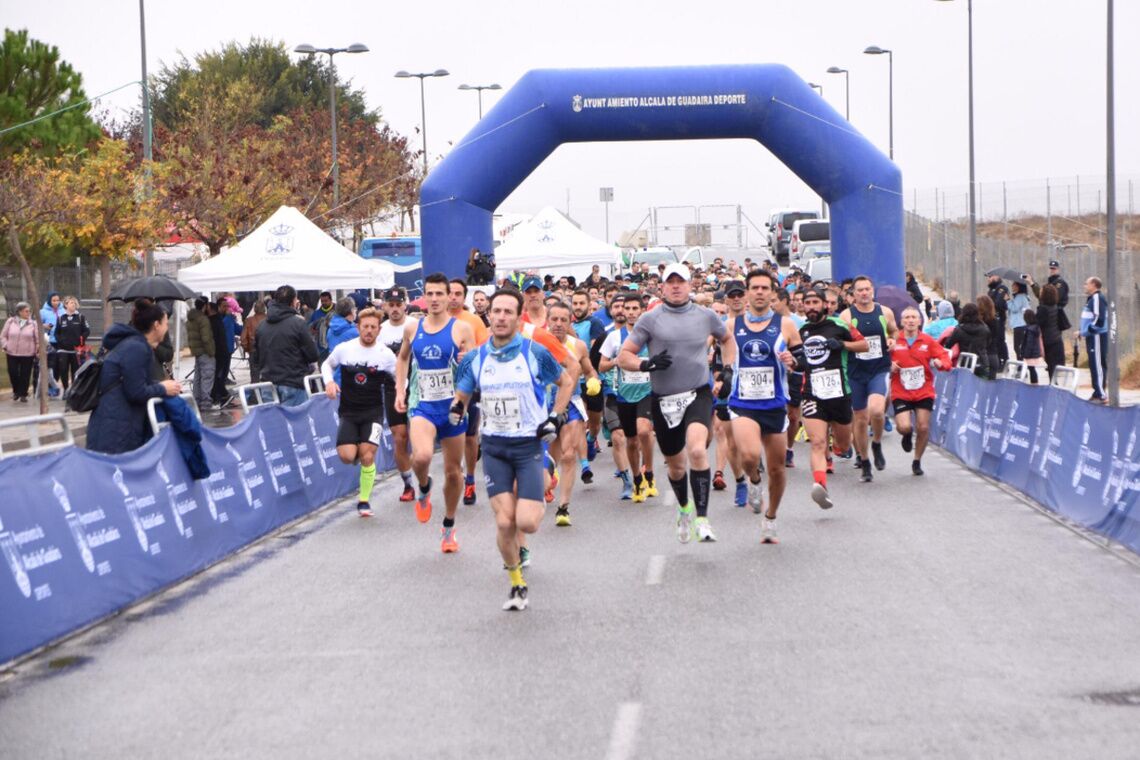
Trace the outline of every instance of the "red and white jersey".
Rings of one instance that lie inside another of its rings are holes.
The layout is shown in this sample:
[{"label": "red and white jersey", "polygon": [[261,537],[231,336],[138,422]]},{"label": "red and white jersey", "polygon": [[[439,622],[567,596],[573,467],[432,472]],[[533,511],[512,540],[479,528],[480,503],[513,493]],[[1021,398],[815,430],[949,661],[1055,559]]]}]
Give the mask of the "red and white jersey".
[{"label": "red and white jersey", "polygon": [[940,360],[941,368],[946,371],[952,367],[950,355],[940,343],[929,335],[919,332],[913,344],[909,344],[905,336],[900,332],[890,353],[891,361],[899,367],[898,371],[891,370],[891,399],[903,401],[916,401],[935,397],[933,368],[929,364],[935,358]]}]

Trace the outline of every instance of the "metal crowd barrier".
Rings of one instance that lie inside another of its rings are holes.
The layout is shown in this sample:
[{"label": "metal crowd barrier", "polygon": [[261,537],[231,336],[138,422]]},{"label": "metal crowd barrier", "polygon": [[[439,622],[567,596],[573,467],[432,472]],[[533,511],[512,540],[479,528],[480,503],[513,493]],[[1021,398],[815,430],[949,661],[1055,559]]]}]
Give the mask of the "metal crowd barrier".
[{"label": "metal crowd barrier", "polygon": [[974,373],[977,364],[978,358],[976,354],[968,352],[963,352],[959,354],[957,367],[966,369]]},{"label": "metal crowd barrier", "polygon": [[[147,413],[153,434],[157,435],[161,429],[169,425],[169,421],[159,421],[157,418],[157,408],[164,400],[164,398],[150,398],[147,404]],[[191,393],[184,393],[179,395],[190,407],[201,423],[201,413],[196,401]]]},{"label": "metal crowd barrier", "polygon": [[1003,378],[1026,382],[1028,378],[1028,366],[1023,360],[1007,360],[1002,376]]},{"label": "metal crowd barrier", "polygon": [[[269,404],[279,404],[280,400],[275,384],[268,382],[259,383],[242,385],[236,389],[244,413],[248,414],[251,406],[257,406]],[[254,397],[254,403],[250,403],[250,396]],[[266,400],[266,391],[270,397]]]},{"label": "metal crowd barrier", "polygon": [[1050,385],[1075,394],[1078,386],[1079,371],[1075,367],[1061,366],[1056,366]]},{"label": "metal crowd barrier", "polygon": [[[75,444],[74,437],[66,418],[62,413],[55,413],[0,421],[0,429],[24,427],[27,433],[29,443],[28,447],[5,451],[2,438],[0,440],[0,459],[14,456],[40,454],[66,448]],[[61,428],[59,434],[53,431],[41,436],[39,428],[41,424],[58,423]],[[43,442],[42,438],[62,434],[63,438],[59,441]]]},{"label": "metal crowd barrier", "polygon": [[304,379],[305,387],[309,397],[312,397],[325,394],[325,385],[322,374],[318,374],[307,375]]}]

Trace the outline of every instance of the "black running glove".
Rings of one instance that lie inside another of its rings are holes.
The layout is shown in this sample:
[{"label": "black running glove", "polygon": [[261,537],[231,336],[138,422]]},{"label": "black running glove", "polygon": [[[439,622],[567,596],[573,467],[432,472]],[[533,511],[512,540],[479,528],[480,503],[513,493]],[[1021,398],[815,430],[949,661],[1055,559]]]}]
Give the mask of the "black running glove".
[{"label": "black running glove", "polygon": [[731,393],[734,374],[732,367],[725,367],[719,374],[717,379],[721,382],[721,386],[717,394],[717,398],[721,400],[727,399]]},{"label": "black running glove", "polygon": [[566,419],[565,414],[558,415],[551,413],[544,422],[539,425],[535,435],[547,444],[554,442],[558,435],[560,430]]},{"label": "black running glove", "polygon": [[449,410],[448,420],[451,425],[459,425],[464,416],[465,406],[462,401],[456,400]]},{"label": "black running glove", "polygon": [[664,350],[648,359],[643,359],[640,365],[640,371],[647,372],[652,372],[669,368],[673,362],[667,350]]},{"label": "black running glove", "polygon": [[833,337],[828,337],[826,343],[827,348],[831,351],[837,351],[842,350],[844,346],[843,342]]}]

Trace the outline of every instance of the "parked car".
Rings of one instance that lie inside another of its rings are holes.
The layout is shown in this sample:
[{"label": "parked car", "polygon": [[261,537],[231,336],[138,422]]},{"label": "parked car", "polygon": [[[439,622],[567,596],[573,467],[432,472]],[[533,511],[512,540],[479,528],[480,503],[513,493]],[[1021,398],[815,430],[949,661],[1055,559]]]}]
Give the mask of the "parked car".
[{"label": "parked car", "polygon": [[820,213],[816,210],[788,209],[774,209],[770,215],[767,224],[769,246],[778,263],[785,266],[788,262],[790,237],[795,222],[804,219],[817,219]]},{"label": "parked car", "polygon": [[790,263],[804,267],[811,259],[831,255],[831,248],[829,240],[801,243],[798,251],[790,256]]},{"label": "parked car", "polygon": [[830,255],[816,257],[807,262],[807,266],[805,271],[812,282],[822,281],[827,282],[831,282],[832,278],[832,260]]},{"label": "parked car", "polygon": [[830,224],[828,220],[820,219],[812,219],[810,220],[798,220],[793,224],[789,252],[791,258],[796,256],[802,244],[809,242],[830,241]]},{"label": "parked car", "polygon": [[678,262],[679,258],[672,248],[664,246],[655,246],[635,249],[627,249],[622,251],[623,266],[627,269],[635,262],[645,265],[649,265],[652,271],[656,271],[658,264],[663,263],[667,265]]}]

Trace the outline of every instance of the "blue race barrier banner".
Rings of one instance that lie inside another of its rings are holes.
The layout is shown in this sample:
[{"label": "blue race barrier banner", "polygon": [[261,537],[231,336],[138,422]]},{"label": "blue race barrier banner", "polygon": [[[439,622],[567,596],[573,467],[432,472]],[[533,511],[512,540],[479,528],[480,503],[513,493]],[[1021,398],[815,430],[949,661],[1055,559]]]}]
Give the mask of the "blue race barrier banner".
[{"label": "blue race barrier banner", "polygon": [[[73,448],[40,456],[16,457],[0,462],[4,494],[0,507],[0,548],[7,571],[0,567],[0,662],[5,662],[116,611],[222,559],[270,531],[353,490],[358,485],[356,467],[341,464],[335,452],[336,403],[320,396],[299,407],[256,406],[248,417],[232,428],[205,430],[202,444],[213,474],[206,480],[192,481],[169,427],[134,453],[110,456]],[[376,465],[381,472],[394,466],[390,435],[386,432]]]},{"label": "blue race barrier banner", "polygon": [[1140,424],[1140,409],[1115,409],[1086,402],[1068,392],[1045,386],[1031,386],[1011,380],[985,381],[962,369],[936,375],[937,402],[932,420],[931,443],[940,446],[970,467],[1012,486],[1060,515],[1140,552],[1140,519],[1133,512],[1140,498],[1140,446],[1136,445]]}]

